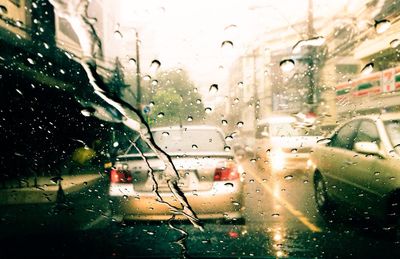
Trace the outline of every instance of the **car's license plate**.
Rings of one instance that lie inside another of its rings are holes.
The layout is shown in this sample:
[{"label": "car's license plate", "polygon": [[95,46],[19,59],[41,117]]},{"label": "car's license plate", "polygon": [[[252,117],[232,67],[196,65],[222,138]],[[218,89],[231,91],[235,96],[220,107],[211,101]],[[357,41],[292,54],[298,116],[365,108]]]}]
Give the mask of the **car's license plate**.
[{"label": "car's license plate", "polygon": [[[179,187],[182,188],[187,188],[191,187],[189,186],[191,182],[190,180],[194,174],[194,172],[185,170],[186,171],[181,170],[183,171],[178,171],[180,178],[178,184]],[[159,171],[155,177],[156,180],[159,188],[168,188],[167,178],[166,177],[164,173],[160,172]]]}]

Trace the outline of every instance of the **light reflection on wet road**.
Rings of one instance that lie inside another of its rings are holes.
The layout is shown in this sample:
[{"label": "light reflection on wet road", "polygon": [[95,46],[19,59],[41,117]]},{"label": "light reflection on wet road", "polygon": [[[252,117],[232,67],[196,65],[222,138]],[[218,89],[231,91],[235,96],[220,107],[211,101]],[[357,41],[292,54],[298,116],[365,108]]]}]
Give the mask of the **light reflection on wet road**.
[{"label": "light reflection on wet road", "polygon": [[[325,219],[320,216],[314,203],[312,179],[303,173],[296,173],[289,177],[285,174],[271,175],[256,164],[244,160],[244,166],[246,171],[244,192],[245,196],[245,212],[246,222],[242,224],[227,223],[216,221],[206,221],[204,233],[185,222],[174,222],[190,234],[186,242],[189,256],[193,257],[214,258],[218,257],[229,258],[277,258],[281,257],[298,258],[399,258],[400,250],[399,243],[387,238],[387,234],[378,229],[371,229],[371,222],[366,231],[364,223],[345,209],[339,210],[335,219]],[[72,211],[55,216],[48,213],[49,207],[19,207],[5,208],[2,212],[0,225],[4,233],[17,233],[18,238],[2,234],[0,241],[7,254],[29,253],[46,244],[46,255],[70,256],[79,254],[100,257],[180,257],[180,246],[174,242],[179,238],[179,233],[169,228],[166,223],[134,222],[122,225],[112,222],[106,210],[107,206],[106,188],[104,183],[100,183],[91,190],[76,196]],[[25,244],[26,248],[22,251],[12,249],[16,242]],[[101,210],[102,214],[97,213]]]}]

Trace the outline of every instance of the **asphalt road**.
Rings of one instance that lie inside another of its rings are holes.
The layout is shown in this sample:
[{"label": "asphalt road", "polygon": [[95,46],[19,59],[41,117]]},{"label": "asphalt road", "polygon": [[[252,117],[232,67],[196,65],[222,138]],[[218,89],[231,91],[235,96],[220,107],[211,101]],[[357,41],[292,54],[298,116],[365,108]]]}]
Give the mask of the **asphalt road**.
[{"label": "asphalt road", "polygon": [[0,208],[0,257],[15,257],[19,256],[40,257],[142,257],[161,258],[165,257],[238,258],[394,258],[400,258],[400,243],[389,238],[387,233],[371,220],[367,222],[357,215],[344,208],[338,208],[334,217],[321,217],[315,206],[312,181],[303,173],[273,175],[261,168],[259,164],[244,160],[246,174],[245,179],[245,215],[246,221],[238,224],[229,222],[209,221],[204,222],[204,231],[197,230],[187,222],[171,222],[173,226],[181,228],[187,232],[187,236],[169,226],[168,222],[131,222],[123,225],[113,222],[108,211],[106,190],[107,182],[103,180],[68,198],[67,206],[57,207],[52,204],[44,205],[24,205],[4,206]]}]

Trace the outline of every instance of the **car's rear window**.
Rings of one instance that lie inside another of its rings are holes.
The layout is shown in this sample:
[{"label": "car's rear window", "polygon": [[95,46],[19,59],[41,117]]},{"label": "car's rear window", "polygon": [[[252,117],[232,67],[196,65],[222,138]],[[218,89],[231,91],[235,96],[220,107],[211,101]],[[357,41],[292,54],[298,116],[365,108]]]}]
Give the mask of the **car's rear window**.
[{"label": "car's rear window", "polygon": [[225,142],[221,133],[216,130],[210,129],[205,130],[203,129],[187,129],[183,128],[178,130],[171,130],[157,131],[153,132],[154,138],[156,142],[164,151],[169,152],[219,152],[224,151]]}]

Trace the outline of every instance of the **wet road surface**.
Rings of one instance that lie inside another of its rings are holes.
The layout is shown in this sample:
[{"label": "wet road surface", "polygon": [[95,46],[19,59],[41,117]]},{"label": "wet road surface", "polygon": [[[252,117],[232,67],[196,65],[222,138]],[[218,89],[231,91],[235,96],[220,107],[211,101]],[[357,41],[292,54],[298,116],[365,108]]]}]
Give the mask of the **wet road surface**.
[{"label": "wet road surface", "polygon": [[242,162],[246,170],[244,194],[245,222],[205,221],[203,233],[186,222],[170,222],[188,233],[187,239],[182,239],[182,234],[168,226],[168,222],[130,222],[122,224],[113,222],[108,211],[107,182],[105,178],[97,184],[69,197],[67,207],[57,208],[52,205],[18,205],[1,207],[0,216],[0,238],[1,254],[5,257],[27,256],[32,257],[95,257],[162,258],[166,257],[235,258],[400,258],[400,243],[390,238],[387,233],[373,222],[365,222],[345,208],[338,208],[335,216],[323,218],[317,211],[314,200],[312,180],[303,172],[272,175],[259,165],[246,160]]}]

